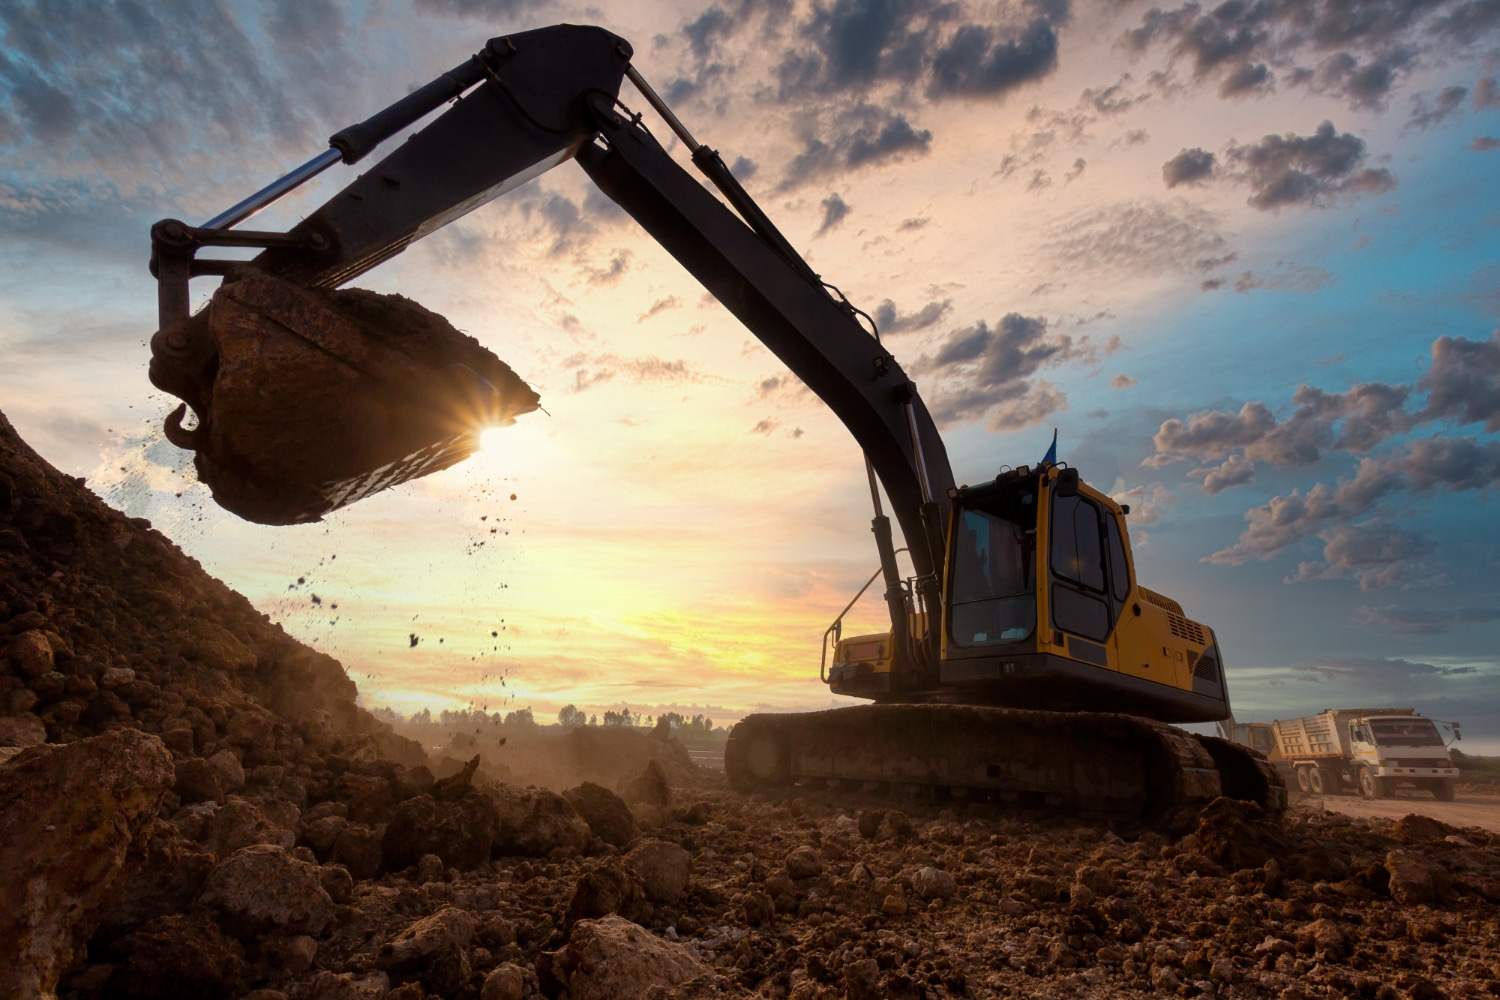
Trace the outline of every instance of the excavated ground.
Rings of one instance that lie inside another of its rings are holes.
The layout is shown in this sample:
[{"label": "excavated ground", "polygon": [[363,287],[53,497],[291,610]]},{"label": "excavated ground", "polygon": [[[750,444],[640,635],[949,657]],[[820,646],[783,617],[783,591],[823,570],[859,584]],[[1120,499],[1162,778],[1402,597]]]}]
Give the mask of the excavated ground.
[{"label": "excavated ground", "polygon": [[[561,793],[484,781],[486,771],[438,764],[354,705],[354,686],[335,661],[302,647],[150,529],[115,512],[35,456],[0,416],[0,957],[0,996],[252,998],[256,1000],[572,997],[840,997],[1159,996],[1419,998],[1500,995],[1500,836],[1417,817],[1366,820],[1302,808],[1275,822],[1226,799],[1207,807],[1186,837],[914,800],[735,797],[717,774],[693,768],[676,742],[623,732],[583,746],[550,770],[574,786]],[[626,757],[641,769],[631,775],[588,765]]]}]

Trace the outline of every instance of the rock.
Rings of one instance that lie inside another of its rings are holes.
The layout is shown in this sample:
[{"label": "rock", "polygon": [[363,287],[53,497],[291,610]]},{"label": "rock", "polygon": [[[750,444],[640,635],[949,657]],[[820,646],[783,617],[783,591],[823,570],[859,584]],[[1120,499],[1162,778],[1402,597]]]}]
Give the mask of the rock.
[{"label": "rock", "polygon": [[120,895],[128,851],[155,814],[173,779],[172,759],[159,739],[128,728],[58,746],[39,744],[22,751],[0,770],[0,996],[50,996],[61,973],[73,963],[76,950],[91,934],[103,910]]},{"label": "rock", "polygon": [[1262,867],[1269,860],[1287,858],[1290,846],[1277,819],[1269,816],[1255,803],[1220,796],[1200,811],[1196,836],[1202,854],[1231,872]]},{"label": "rock", "polygon": [[807,845],[803,845],[793,850],[787,857],[785,863],[785,868],[789,876],[797,880],[815,877],[823,872],[823,862],[821,857],[815,849]]},{"label": "rock", "polygon": [[1086,865],[1080,867],[1075,874],[1075,884],[1087,887],[1100,897],[1108,897],[1114,895],[1117,888],[1115,878],[1105,869],[1095,866]]},{"label": "rock", "polygon": [[1409,814],[1389,826],[1387,834],[1402,844],[1409,845],[1442,840],[1449,835],[1455,833],[1454,829],[1431,817],[1415,814]]},{"label": "rock", "polygon": [[899,894],[889,894],[882,900],[880,908],[882,913],[893,916],[900,916],[906,914],[909,908],[906,898]]},{"label": "rock", "polygon": [[348,869],[338,864],[329,864],[319,867],[319,882],[334,904],[343,904],[349,901],[353,893],[354,881]]},{"label": "rock", "polygon": [[766,924],[774,918],[776,910],[771,896],[764,892],[755,891],[745,894],[742,906],[746,921],[752,927]]},{"label": "rock", "polygon": [[318,867],[292,857],[280,846],[259,844],[243,848],[215,868],[207,878],[201,900],[219,911],[226,929],[243,939],[271,932],[319,934],[333,917],[333,901],[322,886]]},{"label": "rock", "polygon": [[381,841],[382,866],[388,871],[399,871],[416,864],[423,855],[437,855],[447,865],[463,871],[471,870],[489,860],[496,827],[496,816],[483,797],[472,790],[457,800],[439,799],[427,794],[416,796],[398,805]]},{"label": "rock", "polygon": [[306,972],[312,965],[318,949],[317,942],[309,935],[294,935],[287,937],[274,937],[266,939],[261,945],[261,952],[267,962],[282,973],[293,975],[299,975]]},{"label": "rock", "polygon": [[467,948],[474,937],[474,922],[467,912],[451,906],[446,906],[431,915],[410,923],[392,940],[380,947],[376,960],[381,969],[396,971],[410,970],[427,965],[444,955]]},{"label": "rock", "polygon": [[879,978],[879,964],[873,959],[866,958],[847,964],[844,969],[844,981],[848,1000],[881,1000],[882,995]]},{"label": "rock", "polygon": [[27,710],[14,715],[0,717],[0,747],[17,748],[25,748],[46,742],[47,734],[45,725],[41,719]]},{"label": "rock", "polygon": [[647,897],[654,903],[675,905],[686,890],[693,871],[692,854],[676,844],[652,838],[637,845],[625,856],[625,864],[639,877]]},{"label": "rock", "polygon": [[486,978],[480,992],[480,1000],[522,1000],[525,986],[525,978],[522,969],[511,963],[504,963],[493,970]]},{"label": "rock", "polygon": [[888,810],[883,816],[874,836],[875,842],[883,842],[895,839],[902,840],[911,838],[914,832],[914,827],[910,819],[905,813],[898,810]]},{"label": "rock", "polygon": [[434,854],[424,854],[418,860],[416,867],[417,880],[423,883],[434,882],[443,878],[446,868],[442,858]]},{"label": "rock", "polygon": [[184,912],[197,899],[208,875],[217,863],[216,857],[188,839],[174,833],[173,824],[158,821],[146,829],[133,847],[123,886],[117,898],[101,912],[98,934],[109,941],[143,926],[156,918]]},{"label": "rock", "polygon": [[493,851],[502,855],[544,856],[557,849],[580,851],[587,845],[592,834],[588,824],[562,795],[540,788],[521,789],[504,785],[491,785],[482,790],[495,814],[497,827]]},{"label": "rock", "polygon": [[175,779],[173,788],[183,803],[194,803],[206,801],[222,802],[224,797],[224,790],[219,771],[202,758],[196,757],[175,761]]},{"label": "rock", "polygon": [[292,816],[290,824],[279,822],[254,802],[232,795],[206,820],[200,840],[222,860],[246,847],[259,844],[271,845],[289,849],[295,845],[297,818]]},{"label": "rock", "polygon": [[37,678],[54,670],[54,652],[45,635],[39,630],[31,629],[13,636],[10,640],[7,652],[11,662],[19,674],[30,678]]},{"label": "rock", "polygon": [[686,946],[661,939],[635,924],[618,916],[608,916],[598,920],[583,920],[576,924],[567,943],[558,951],[542,953],[538,960],[538,973],[543,992],[551,998],[566,990],[571,1000],[618,1000],[641,996],[654,987],[672,987],[706,973],[707,969]]},{"label": "rock", "polygon": [[675,799],[665,771],[657,760],[651,759],[639,775],[625,782],[622,791],[624,799],[629,803],[670,809]]},{"label": "rock", "polygon": [[574,894],[565,913],[563,929],[567,934],[578,921],[616,914],[639,923],[648,917],[652,909],[639,878],[619,861],[611,860],[581,876],[576,883]]},{"label": "rock", "polygon": [[237,790],[245,784],[246,775],[239,759],[232,750],[224,749],[207,758],[208,765],[214,769],[219,777],[221,786],[226,792]]},{"label": "rock", "polygon": [[1330,919],[1320,918],[1305,926],[1298,934],[1298,947],[1303,953],[1312,954],[1320,961],[1339,961],[1347,951],[1347,939],[1339,924]]},{"label": "rock", "polygon": [[383,836],[378,830],[362,824],[349,824],[338,833],[332,849],[330,860],[345,867],[356,880],[372,879],[378,874],[383,859]]},{"label": "rock", "polygon": [[594,836],[607,843],[617,847],[625,847],[636,835],[635,823],[628,806],[622,798],[604,787],[591,782],[587,782],[565,792],[564,796],[589,826]]},{"label": "rock", "polygon": [[376,971],[359,973],[349,972],[337,974],[325,971],[314,976],[304,993],[305,1000],[385,1000],[389,993],[389,978],[384,972]]},{"label": "rock", "polygon": [[1385,867],[1389,875],[1389,892],[1396,901],[1404,905],[1430,904],[1439,901],[1451,882],[1447,874],[1414,853],[1401,849],[1395,849],[1386,854]]},{"label": "rock", "polygon": [[856,822],[858,831],[863,839],[874,839],[886,815],[886,811],[882,809],[864,809],[859,812]]},{"label": "rock", "polygon": [[919,869],[912,877],[912,887],[917,896],[923,900],[950,899],[957,893],[957,886],[954,877],[946,871],[929,866]]},{"label": "rock", "polygon": [[115,943],[110,950],[121,959],[110,977],[108,995],[151,1000],[175,1000],[182,997],[201,997],[207,1000],[225,1000],[238,995],[247,971],[242,949],[238,942],[220,932],[214,922],[201,917],[172,914],[160,917]]}]

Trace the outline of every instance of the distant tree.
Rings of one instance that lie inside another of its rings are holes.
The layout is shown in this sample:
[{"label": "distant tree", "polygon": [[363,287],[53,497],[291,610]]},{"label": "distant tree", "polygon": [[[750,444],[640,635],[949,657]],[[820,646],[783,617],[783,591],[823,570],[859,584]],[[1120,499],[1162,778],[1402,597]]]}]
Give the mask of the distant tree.
[{"label": "distant tree", "polygon": [[661,715],[660,719],[666,721],[670,727],[682,728],[684,721],[683,717],[680,713],[674,712],[668,712]]},{"label": "distant tree", "polygon": [[424,707],[422,711],[412,716],[411,721],[418,724],[430,724],[432,720],[430,709]]},{"label": "distant tree", "polygon": [[599,724],[598,718],[597,714],[593,715],[590,715],[588,725],[593,726],[598,726]]},{"label": "distant tree", "polygon": [[629,708],[625,706],[620,713],[621,725],[626,727],[630,727],[634,725],[635,721]]},{"label": "distant tree", "polygon": [[532,727],[536,725],[531,708],[527,707],[510,712],[505,717],[504,724],[508,726],[525,727]]},{"label": "distant tree", "polygon": [[558,711],[558,720],[561,725],[565,727],[570,727],[583,724],[585,718],[574,705],[568,704]]},{"label": "distant tree", "polygon": [[647,728],[652,728],[655,723],[654,716],[648,715],[645,720],[644,725]]}]

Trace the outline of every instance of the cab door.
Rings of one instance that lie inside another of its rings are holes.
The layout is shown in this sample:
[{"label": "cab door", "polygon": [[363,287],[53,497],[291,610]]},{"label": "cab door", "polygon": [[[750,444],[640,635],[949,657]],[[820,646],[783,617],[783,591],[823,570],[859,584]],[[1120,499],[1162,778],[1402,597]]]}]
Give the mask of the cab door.
[{"label": "cab door", "polygon": [[1106,518],[1111,515],[1101,503],[1081,493],[1065,496],[1054,489],[1051,500],[1049,537],[1051,580],[1048,601],[1053,628],[1067,636],[1066,651],[1071,658],[1109,669],[1116,669],[1109,654],[1111,634],[1122,604],[1113,597],[1107,558]]}]

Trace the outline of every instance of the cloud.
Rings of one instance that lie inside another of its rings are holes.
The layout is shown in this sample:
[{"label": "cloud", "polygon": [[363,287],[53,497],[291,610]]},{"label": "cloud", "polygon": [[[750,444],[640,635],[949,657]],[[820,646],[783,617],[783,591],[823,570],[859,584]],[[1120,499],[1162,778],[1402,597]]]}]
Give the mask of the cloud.
[{"label": "cloud", "polygon": [[779,421],[769,417],[761,420],[751,429],[750,433],[768,436],[780,425]]},{"label": "cloud", "polygon": [[638,319],[638,322],[643,322],[647,319],[667,311],[681,308],[681,301],[676,295],[655,301]]},{"label": "cloud", "polygon": [[1424,130],[1462,113],[1463,105],[1468,93],[1467,88],[1460,86],[1451,86],[1442,90],[1438,95],[1433,105],[1429,108],[1425,95],[1419,94],[1414,97],[1412,114],[1405,126],[1409,129]]},{"label": "cloud", "polygon": [[1109,495],[1118,503],[1130,506],[1129,522],[1132,529],[1148,527],[1159,522],[1164,511],[1177,497],[1159,482],[1123,489],[1123,483],[1117,482]]},{"label": "cloud", "polygon": [[984,320],[969,328],[954,331],[937,346],[936,354],[920,356],[912,371],[935,378],[938,387],[927,396],[935,418],[943,424],[985,419],[993,430],[1008,430],[1027,426],[1067,407],[1066,396],[1050,382],[1034,378],[1040,370],[1072,360],[1094,360],[1094,351],[1084,342],[1077,342],[1069,335],[1051,332],[1045,320],[1010,312],[992,329]]},{"label": "cloud", "polygon": [[1434,551],[1436,545],[1426,536],[1395,526],[1382,518],[1357,524],[1335,524],[1319,535],[1324,544],[1323,561],[1300,562],[1295,573],[1286,579],[1287,583],[1353,578],[1361,590],[1368,592],[1406,583],[1421,570],[1420,561]]},{"label": "cloud", "polygon": [[1124,389],[1133,387],[1138,384],[1138,379],[1121,373],[1114,376],[1110,382],[1111,387],[1117,389]]},{"label": "cloud", "polygon": [[[1357,384],[1343,394],[1302,384],[1292,396],[1293,412],[1284,420],[1278,419],[1264,402],[1245,402],[1238,411],[1208,411],[1163,422],[1154,436],[1155,452],[1142,463],[1155,468],[1186,459],[1217,460],[1236,454],[1277,466],[1310,466],[1334,449],[1365,455],[1391,438],[1427,423],[1446,422],[1459,426],[1482,424],[1488,434],[1500,430],[1500,333],[1498,329],[1487,341],[1445,336],[1432,342],[1430,366],[1413,387],[1374,382]],[[1427,394],[1424,406],[1414,410],[1406,406],[1414,391]],[[1411,446],[1429,455],[1438,446],[1420,442]]]},{"label": "cloud", "polygon": [[1124,50],[1138,55],[1160,46],[1173,62],[1187,62],[1197,83],[1218,83],[1221,97],[1269,92],[1275,84],[1275,66],[1291,84],[1346,100],[1354,107],[1378,105],[1393,88],[1400,76],[1416,65],[1449,57],[1457,50],[1470,50],[1486,43],[1500,24],[1500,7],[1489,0],[1304,0],[1281,3],[1223,3],[1209,8],[1194,2],[1172,9],[1151,8],[1119,41]]},{"label": "cloud", "polygon": [[1236,412],[1210,411],[1192,415],[1186,422],[1176,417],[1162,423],[1153,438],[1157,451],[1142,464],[1158,467],[1187,458],[1218,459],[1238,451],[1252,461],[1264,461],[1275,466],[1307,466],[1317,463],[1329,449],[1338,448],[1357,453],[1367,452],[1391,436],[1413,428],[1419,419],[1402,408],[1411,389],[1379,383],[1360,383],[1341,395],[1304,385],[1293,396],[1294,411],[1285,421],[1279,420],[1263,402],[1247,402]]},{"label": "cloud", "polygon": [[865,103],[837,112],[831,122],[824,123],[819,115],[812,115],[802,129],[802,150],[789,162],[778,190],[789,190],[813,180],[841,172],[927,154],[932,137],[930,131],[913,127],[906,117]]},{"label": "cloud", "polygon": [[1307,538],[1319,534],[1326,542],[1324,555],[1329,565],[1370,573],[1372,553],[1387,552],[1393,562],[1409,560],[1421,554],[1410,537],[1397,537],[1398,529],[1378,520],[1356,524],[1386,498],[1404,491],[1427,493],[1441,489],[1451,492],[1491,489],[1500,484],[1500,441],[1482,442],[1469,438],[1430,438],[1413,442],[1389,456],[1362,459],[1352,479],[1340,479],[1333,488],[1320,482],[1305,492],[1294,489],[1246,512],[1247,526],[1236,543],[1207,557],[1209,562],[1236,566],[1252,560],[1267,560]]},{"label": "cloud", "polygon": [[531,11],[544,4],[546,0],[416,0],[415,7],[420,13],[489,20],[497,18],[510,18]]},{"label": "cloud", "polygon": [[1476,341],[1448,336],[1440,337],[1432,343],[1432,365],[1418,381],[1418,388],[1428,394],[1427,405],[1422,414],[1424,420],[1449,420],[1461,425],[1482,423],[1489,434],[1500,430],[1500,328],[1487,341]]},{"label": "cloud", "polygon": [[581,392],[601,383],[613,380],[618,376],[637,384],[678,384],[703,382],[706,376],[681,359],[669,360],[650,355],[626,357],[615,354],[604,354],[591,357],[581,352],[562,360],[560,368],[573,372],[573,391]]},{"label": "cloud", "polygon": [[1384,693],[1396,690],[1406,691],[1410,682],[1442,677],[1468,676],[1478,672],[1476,667],[1467,665],[1447,666],[1396,658],[1353,657],[1321,659],[1293,669],[1321,680],[1347,680],[1357,682],[1366,689]]},{"label": "cloud", "polygon": [[1220,231],[1218,216],[1190,204],[1140,200],[1120,203],[1075,213],[1058,220],[1042,237],[1040,250],[1054,268],[1094,271],[1108,271],[1129,275],[1193,274],[1213,270],[1234,260],[1236,255]]},{"label": "cloud", "polygon": [[1163,165],[1162,171],[1164,181],[1169,189],[1185,184],[1195,184],[1200,183],[1212,177],[1216,159],[1213,153],[1197,148],[1185,149]]},{"label": "cloud", "polygon": [[1484,76],[1477,81],[1472,98],[1472,104],[1473,110],[1477,111],[1494,108],[1500,108],[1500,86],[1494,76]]},{"label": "cloud", "polygon": [[1357,611],[1364,625],[1389,628],[1413,635],[1433,635],[1445,633],[1453,626],[1490,623],[1500,621],[1500,607],[1476,607],[1434,609],[1387,605],[1383,606],[1360,606]]},{"label": "cloud", "polygon": [[[359,26],[356,15],[330,0],[280,0],[233,11],[225,4],[170,0],[147,4],[101,4],[84,0],[15,0],[0,7],[0,167],[14,196],[0,200],[0,227],[12,233],[40,229],[48,239],[73,241],[96,252],[101,241],[139,246],[138,217],[160,211],[164,190],[191,185],[194,195],[179,213],[216,212],[265,182],[277,163],[298,162],[325,145],[329,122],[372,112],[370,93],[334,85],[358,59],[353,53]],[[226,147],[247,154],[224,158]],[[400,97],[399,83],[386,99]],[[207,62],[194,54],[214,53]]]},{"label": "cloud", "polygon": [[838,193],[832,193],[822,201],[823,215],[819,228],[814,235],[821,236],[841,224],[851,209]]},{"label": "cloud", "polygon": [[925,329],[937,323],[951,310],[952,299],[935,300],[925,303],[916,313],[901,314],[892,300],[886,299],[877,306],[874,313],[874,319],[881,334],[900,334]]},{"label": "cloud", "polygon": [[927,91],[933,96],[992,96],[1005,93],[1023,84],[1043,78],[1057,67],[1058,38],[1051,24],[1045,18],[1036,18],[1017,35],[1009,37],[989,26],[972,24],[961,27],[934,56],[932,82]]},{"label": "cloud", "polygon": [[1292,205],[1326,206],[1342,195],[1377,194],[1395,187],[1396,179],[1388,169],[1361,167],[1365,157],[1365,141],[1350,133],[1338,133],[1332,123],[1324,121],[1311,135],[1268,135],[1253,144],[1231,144],[1226,153],[1226,161],[1238,169],[1227,172],[1230,177],[1251,187],[1250,205],[1263,210],[1273,210]]},{"label": "cloud", "polygon": [[1244,455],[1236,453],[1229,456],[1224,462],[1217,466],[1194,469],[1187,474],[1189,478],[1199,478],[1203,479],[1202,488],[1205,493],[1212,495],[1233,487],[1253,483],[1255,464]]},{"label": "cloud", "polygon": [[1500,147],[1500,137],[1480,136],[1475,136],[1472,141],[1470,147],[1471,151],[1480,152],[1490,151]]},{"label": "cloud", "polygon": [[1276,270],[1269,276],[1257,275],[1250,271],[1242,272],[1234,281],[1234,291],[1242,293],[1257,289],[1272,291],[1294,291],[1304,293],[1312,293],[1334,281],[1333,276],[1322,267],[1314,266],[1285,265],[1278,261]]}]

